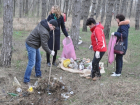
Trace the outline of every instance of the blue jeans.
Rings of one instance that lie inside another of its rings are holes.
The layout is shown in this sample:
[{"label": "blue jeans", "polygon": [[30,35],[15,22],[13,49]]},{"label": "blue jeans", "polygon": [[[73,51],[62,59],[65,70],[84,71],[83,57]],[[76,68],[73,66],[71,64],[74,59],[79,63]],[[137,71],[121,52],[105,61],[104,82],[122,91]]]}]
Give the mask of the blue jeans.
[{"label": "blue jeans", "polygon": [[28,43],[25,43],[27,51],[28,51],[28,65],[27,65],[24,77],[24,82],[29,82],[30,80],[30,78],[31,72],[34,66],[35,66],[35,71],[36,75],[34,75],[38,77],[41,76],[41,70],[40,72],[41,64],[41,59],[40,50],[38,49],[33,48],[28,45],[26,44]]},{"label": "blue jeans", "polygon": [[114,73],[119,74],[121,74],[122,69],[123,65],[123,55],[117,54],[116,55],[116,72]]}]

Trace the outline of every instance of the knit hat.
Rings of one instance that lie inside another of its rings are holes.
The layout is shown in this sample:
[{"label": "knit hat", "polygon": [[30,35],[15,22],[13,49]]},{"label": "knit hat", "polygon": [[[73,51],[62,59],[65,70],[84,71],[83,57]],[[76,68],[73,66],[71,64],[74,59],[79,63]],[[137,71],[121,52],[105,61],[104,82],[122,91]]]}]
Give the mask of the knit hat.
[{"label": "knit hat", "polygon": [[55,28],[57,31],[59,29],[58,24],[58,22],[54,19],[52,19],[48,22],[51,24],[56,27]]}]

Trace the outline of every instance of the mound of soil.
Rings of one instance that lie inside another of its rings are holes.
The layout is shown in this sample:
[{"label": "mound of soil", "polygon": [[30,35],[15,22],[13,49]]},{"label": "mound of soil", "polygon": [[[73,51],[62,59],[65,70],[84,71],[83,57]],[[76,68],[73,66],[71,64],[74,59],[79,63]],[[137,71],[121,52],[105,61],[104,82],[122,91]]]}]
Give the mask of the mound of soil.
[{"label": "mound of soil", "polygon": [[[63,82],[61,82],[55,78],[51,77],[50,80],[49,86],[48,84],[48,80],[42,78],[35,82],[37,83],[33,86],[33,92],[27,92],[28,88],[24,89],[23,89],[22,93],[18,93],[18,96],[16,96],[6,95],[5,99],[1,100],[0,101],[1,102],[2,102],[7,105],[62,105],[64,101],[66,98],[64,94],[65,94],[69,93],[67,88]],[[7,102],[6,100],[11,100]]]}]

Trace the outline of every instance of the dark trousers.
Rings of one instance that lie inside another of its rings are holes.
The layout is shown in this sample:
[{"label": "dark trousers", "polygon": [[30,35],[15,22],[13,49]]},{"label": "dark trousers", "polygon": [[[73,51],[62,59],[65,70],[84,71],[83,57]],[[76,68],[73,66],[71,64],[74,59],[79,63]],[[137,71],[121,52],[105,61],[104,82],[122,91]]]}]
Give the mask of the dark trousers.
[{"label": "dark trousers", "polygon": [[117,54],[116,55],[116,72],[114,73],[119,74],[121,74],[122,69],[123,65],[123,55]]},{"label": "dark trousers", "polygon": [[[53,50],[55,51],[55,55],[53,57],[53,62],[52,62],[53,64],[56,60],[57,54],[57,50]],[[50,54],[46,53],[47,59],[47,63],[50,63]]]},{"label": "dark trousers", "polygon": [[100,58],[96,58],[95,56],[95,52],[94,55],[94,57],[92,61],[92,68],[91,73],[91,77],[94,78],[95,76],[100,77],[101,75],[99,67],[99,63],[105,53],[106,52],[100,52]]}]

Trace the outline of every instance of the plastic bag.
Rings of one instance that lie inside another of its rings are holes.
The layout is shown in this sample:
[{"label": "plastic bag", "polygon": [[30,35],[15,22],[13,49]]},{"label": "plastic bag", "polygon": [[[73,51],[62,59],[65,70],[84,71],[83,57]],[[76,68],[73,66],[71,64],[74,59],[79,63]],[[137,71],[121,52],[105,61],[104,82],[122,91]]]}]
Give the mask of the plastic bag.
[{"label": "plastic bag", "polygon": [[70,63],[71,60],[69,59],[67,59],[63,61],[64,68],[65,66],[67,68]]},{"label": "plastic bag", "polygon": [[113,35],[113,37],[111,34],[111,37],[109,41],[108,48],[108,61],[111,65],[113,63],[114,59],[114,46],[116,42],[117,38],[117,37]]},{"label": "plastic bag", "polygon": [[74,48],[73,43],[71,39],[66,37],[63,41],[63,49],[62,53],[61,58],[65,58],[67,59],[74,58],[72,59],[76,60],[76,56]]}]

